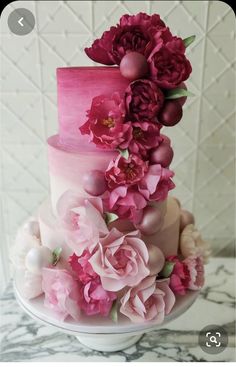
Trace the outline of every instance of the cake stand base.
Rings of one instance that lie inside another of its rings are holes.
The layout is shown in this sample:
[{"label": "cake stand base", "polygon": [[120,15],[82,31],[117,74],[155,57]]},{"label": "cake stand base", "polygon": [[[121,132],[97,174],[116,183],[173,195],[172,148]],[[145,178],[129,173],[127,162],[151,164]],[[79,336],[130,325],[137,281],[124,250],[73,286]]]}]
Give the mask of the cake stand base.
[{"label": "cake stand base", "polygon": [[129,335],[127,336],[120,334],[99,334],[101,335],[92,336],[94,335],[88,336],[78,336],[76,337],[80,343],[91,349],[104,352],[114,352],[123,350],[133,345],[139,341],[143,335],[144,334],[132,336]]}]

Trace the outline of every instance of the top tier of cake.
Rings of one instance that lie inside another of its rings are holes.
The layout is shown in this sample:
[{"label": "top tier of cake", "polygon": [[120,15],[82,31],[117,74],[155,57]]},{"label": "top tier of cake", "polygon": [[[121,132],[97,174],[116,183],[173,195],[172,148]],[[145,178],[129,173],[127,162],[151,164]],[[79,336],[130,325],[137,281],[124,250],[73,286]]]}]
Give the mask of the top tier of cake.
[{"label": "top tier of cake", "polygon": [[110,95],[118,91],[122,95],[130,82],[121,75],[119,68],[115,67],[68,67],[66,68],[57,68],[58,99],[59,129],[59,140],[61,145],[65,148],[82,148],[83,151],[86,150],[90,151],[97,148],[94,148],[93,144],[89,144],[88,136],[82,136],[78,128],[86,122],[86,113],[90,108],[92,100],[96,95]]}]

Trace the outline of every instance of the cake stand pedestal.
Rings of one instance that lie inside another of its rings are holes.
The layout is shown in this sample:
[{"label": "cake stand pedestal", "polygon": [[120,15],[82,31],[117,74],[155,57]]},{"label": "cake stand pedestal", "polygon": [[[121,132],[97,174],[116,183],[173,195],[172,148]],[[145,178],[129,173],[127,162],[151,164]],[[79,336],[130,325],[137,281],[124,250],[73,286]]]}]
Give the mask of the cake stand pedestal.
[{"label": "cake stand pedestal", "polygon": [[184,296],[178,297],[174,307],[170,314],[166,316],[164,322],[160,325],[154,322],[149,322],[137,324],[133,324],[123,315],[119,316],[119,320],[116,324],[108,318],[104,318],[97,316],[88,317],[83,315],[79,323],[71,319],[60,321],[56,319],[52,311],[43,306],[44,297],[40,296],[32,300],[27,300],[23,295],[21,289],[22,280],[20,275],[16,275],[14,281],[14,290],[16,298],[19,304],[26,313],[39,322],[52,326],[58,330],[65,333],[76,336],[79,342],[92,349],[107,352],[112,352],[125,349],[133,345],[141,338],[143,334],[153,330],[157,330],[162,328],[169,322],[175,319],[185,312],[195,301],[199,293],[195,291],[190,291]]}]

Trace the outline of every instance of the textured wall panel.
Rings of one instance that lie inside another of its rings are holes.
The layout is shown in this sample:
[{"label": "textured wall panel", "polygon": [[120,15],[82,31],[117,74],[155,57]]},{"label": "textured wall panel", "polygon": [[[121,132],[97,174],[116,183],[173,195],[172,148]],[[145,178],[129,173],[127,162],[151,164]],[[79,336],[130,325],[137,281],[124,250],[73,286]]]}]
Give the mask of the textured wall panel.
[{"label": "textured wall panel", "polygon": [[[1,250],[4,273],[8,278],[7,254],[17,227],[31,214],[48,194],[48,177],[45,139],[50,135],[55,134],[57,127],[56,88],[55,69],[59,66],[93,65],[92,61],[87,58],[83,51],[84,47],[89,45],[94,37],[99,37],[103,31],[118,21],[119,17],[125,13],[135,13],[142,11],[149,13],[158,12],[169,25],[173,32],[185,37],[196,33],[196,41],[187,51],[193,66],[193,72],[188,86],[196,94],[185,106],[185,112],[182,122],[174,128],[165,131],[172,138],[175,151],[173,168],[176,172],[176,186],[175,193],[189,210],[193,210],[196,215],[198,224],[206,238],[211,239],[215,253],[234,241],[234,190],[235,78],[235,17],[230,7],[226,3],[215,1],[35,1],[18,1],[7,6],[2,14],[1,23],[1,60],[2,64],[1,83],[2,94],[1,105],[2,122],[1,127],[1,173],[3,198],[1,224],[3,228],[1,232]],[[26,7],[34,13],[36,18],[36,27],[29,35],[19,37],[10,33],[7,24],[7,16],[15,7]]]}]

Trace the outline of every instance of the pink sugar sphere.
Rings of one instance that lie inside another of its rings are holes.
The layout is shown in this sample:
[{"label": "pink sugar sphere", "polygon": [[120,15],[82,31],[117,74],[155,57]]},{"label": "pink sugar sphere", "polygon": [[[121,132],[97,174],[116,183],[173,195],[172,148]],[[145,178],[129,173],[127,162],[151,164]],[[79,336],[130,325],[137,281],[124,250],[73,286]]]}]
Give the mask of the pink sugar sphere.
[{"label": "pink sugar sphere", "polygon": [[98,196],[103,194],[106,190],[106,183],[104,175],[104,172],[97,170],[91,170],[90,172],[86,173],[83,177],[83,187],[85,191],[89,194],[93,196]]},{"label": "pink sugar sphere", "polygon": [[193,224],[195,223],[195,219],[192,213],[186,210],[182,209],[180,215],[180,231],[181,233],[183,229],[189,224]]},{"label": "pink sugar sphere", "polygon": [[162,224],[162,220],[161,213],[159,209],[155,207],[148,206],[144,209],[142,221],[139,224],[135,225],[137,229],[139,229],[143,235],[151,235],[157,232],[160,228]]},{"label": "pink sugar sphere", "polygon": [[158,120],[162,125],[167,126],[173,126],[175,125],[181,120],[183,112],[182,109],[181,105],[179,104],[177,100],[166,100],[162,109],[158,115]]},{"label": "pink sugar sphere", "polygon": [[137,52],[128,52],[122,59],[120,65],[120,71],[122,75],[123,76],[131,81],[139,79],[145,76],[148,72],[148,64],[146,58],[141,54]]},{"label": "pink sugar sphere", "polygon": [[170,145],[164,142],[161,142],[163,143],[151,152],[150,159],[151,163],[161,164],[163,168],[164,167],[168,167],[172,161],[174,153],[173,150]]},{"label": "pink sugar sphere", "polygon": [[174,197],[173,198],[176,202],[178,204],[179,208],[181,208],[181,204],[178,198]]},{"label": "pink sugar sphere", "polygon": [[[187,99],[187,97],[185,96],[183,97],[181,97],[177,99],[178,103],[182,106],[184,105]],[[187,90],[187,87],[185,83],[183,82],[176,87],[179,88]]]},{"label": "pink sugar sphere", "polygon": [[165,262],[165,258],[164,255],[160,249],[156,246],[149,244],[151,245],[148,245],[149,258],[148,267],[150,271],[150,276],[155,275],[156,275],[161,271],[163,267]]}]

